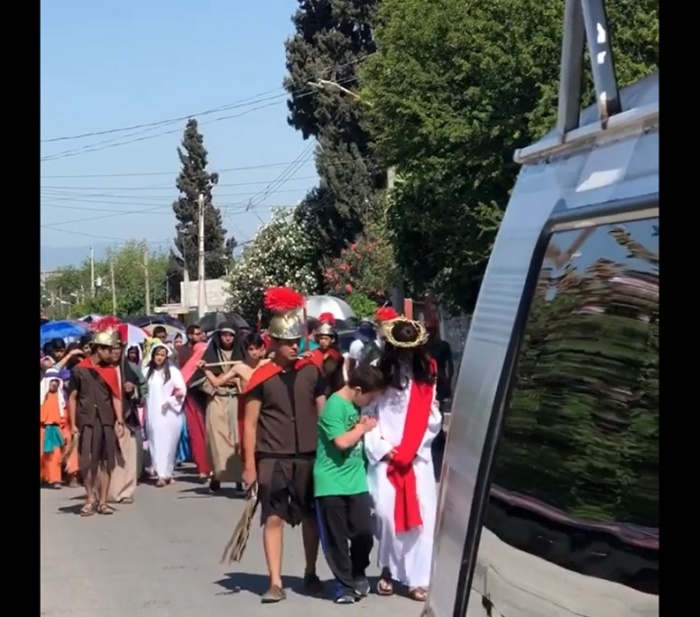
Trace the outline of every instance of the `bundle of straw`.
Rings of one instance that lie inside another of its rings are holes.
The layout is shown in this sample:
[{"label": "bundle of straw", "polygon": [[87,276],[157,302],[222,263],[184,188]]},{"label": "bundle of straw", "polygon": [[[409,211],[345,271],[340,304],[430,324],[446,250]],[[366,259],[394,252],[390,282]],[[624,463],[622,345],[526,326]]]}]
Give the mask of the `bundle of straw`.
[{"label": "bundle of straw", "polygon": [[258,504],[257,486],[254,486],[248,493],[246,499],[246,503],[243,514],[235,527],[232,535],[224,550],[221,560],[221,564],[226,564],[237,563],[241,561],[247,545],[253,520]]}]

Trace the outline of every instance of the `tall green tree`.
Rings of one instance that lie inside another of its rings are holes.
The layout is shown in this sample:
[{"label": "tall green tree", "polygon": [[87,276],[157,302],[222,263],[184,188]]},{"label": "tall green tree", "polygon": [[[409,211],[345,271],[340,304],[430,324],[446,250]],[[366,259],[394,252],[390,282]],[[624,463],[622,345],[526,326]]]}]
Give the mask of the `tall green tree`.
[{"label": "tall green tree", "polygon": [[[494,3],[471,0],[381,0],[374,33],[379,51],[362,64],[362,96],[373,104],[368,109],[378,157],[386,165],[396,165],[399,179],[388,214],[399,264],[409,278],[415,292],[435,292],[461,309],[472,308],[500,220],[519,168],[512,161],[514,150],[535,141],[554,125],[563,23],[563,0],[551,3],[536,0],[500,0]],[[610,0],[607,7],[618,78],[622,87],[645,76],[658,66],[658,0]]]},{"label": "tall green tree", "polygon": [[220,210],[213,204],[212,191],[219,179],[218,174],[208,172],[208,154],[196,120],[191,118],[186,125],[181,145],[177,151],[182,168],[176,180],[176,186],[180,194],[179,198],[172,204],[177,221],[176,227],[175,248],[171,253],[168,275],[171,298],[179,299],[179,285],[186,267],[191,280],[197,277],[198,263],[198,222],[199,196],[204,195],[205,276],[210,279],[220,278],[224,275],[232,257],[235,241],[232,237],[227,240]]},{"label": "tall green tree", "polygon": [[[372,36],[372,23],[379,0],[299,0],[297,10],[292,19],[296,32],[285,44],[288,75],[283,84],[290,94],[288,123],[308,138],[315,137],[318,143],[315,159],[321,185],[309,193],[297,210],[297,218],[311,229],[317,244],[319,260],[325,254],[336,255],[362,231],[364,219],[377,201],[378,191],[383,187],[384,175],[371,156],[369,135],[363,123],[365,105],[355,97],[343,92],[334,83],[353,92],[357,89],[357,72],[359,64],[377,49]],[[333,82],[321,87],[310,86],[324,81]]]}]

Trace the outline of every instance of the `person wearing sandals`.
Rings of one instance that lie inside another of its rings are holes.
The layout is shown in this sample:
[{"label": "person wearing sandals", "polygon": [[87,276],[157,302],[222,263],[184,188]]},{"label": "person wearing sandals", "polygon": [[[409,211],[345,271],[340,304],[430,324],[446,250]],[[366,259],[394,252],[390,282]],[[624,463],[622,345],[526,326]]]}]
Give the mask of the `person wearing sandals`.
[{"label": "person wearing sandals", "polygon": [[122,410],[121,391],[115,366],[112,361],[112,349],[117,344],[116,329],[105,318],[96,324],[96,330],[92,338],[91,353],[74,368],[69,383],[69,414],[74,433],[73,439],[77,439],[79,467],[86,493],[86,500],[81,512],[81,516],[90,516],[96,513],[104,515],[112,514],[113,510],[107,503],[107,499],[111,473],[116,462],[119,440],[125,432]]},{"label": "person wearing sandals", "polygon": [[113,361],[117,371],[122,391],[122,402],[124,422],[126,430],[119,440],[119,447],[121,455],[117,459],[116,465],[112,473],[108,495],[108,502],[132,505],[139,474],[139,441],[138,436],[141,429],[141,424],[138,409],[142,402],[142,395],[139,386],[141,380],[137,372],[138,368],[128,360],[127,356],[124,352],[124,344],[120,339],[118,345],[113,348]]},{"label": "person wearing sandals", "polygon": [[146,404],[146,420],[150,453],[153,470],[157,478],[156,486],[160,488],[172,483],[183,423],[183,406],[187,388],[181,372],[170,360],[171,352],[169,347],[161,343],[151,346],[146,378],[148,385],[148,392]]},{"label": "person wearing sandals", "polygon": [[384,390],[383,376],[375,366],[361,365],[350,375],[348,384],[330,396],[319,418],[317,453],[314,469],[314,486],[319,530],[324,554],[337,583],[333,601],[338,604],[352,604],[359,599],[368,595],[370,588],[365,572],[370,563],[370,555],[373,545],[372,499],[369,493],[362,437],[378,425],[376,418],[359,414],[360,408],[370,405]]},{"label": "person wearing sandals", "polygon": [[284,527],[301,525],[305,557],[304,587],[308,594],[319,595],[324,590],[316,571],[319,541],[314,506],[313,467],[316,454],[318,417],[325,403],[326,384],[318,367],[309,358],[299,358],[299,342],[306,335],[303,314],[304,296],[288,288],[272,288],[265,292],[265,308],[274,313],[270,320],[269,332],[274,341],[274,359],[262,365],[253,372],[244,392],[245,402],[243,441],[244,470],[243,480],[248,491],[257,487],[263,529],[263,542],[271,586],[261,599],[262,603],[278,603],[286,598],[282,577],[282,551]]},{"label": "person wearing sandals", "polygon": [[395,581],[407,586],[410,599],[425,602],[429,585],[437,500],[437,488],[433,468],[431,446],[441,428],[441,418],[436,397],[436,367],[427,350],[428,334],[422,323],[399,317],[384,325],[385,344],[381,357],[375,362],[389,388],[366,412],[377,415],[377,427],[365,435],[365,449],[368,461],[368,481],[375,507],[375,530],[378,540],[378,561],[382,572],[377,591],[379,595],[392,595]]}]

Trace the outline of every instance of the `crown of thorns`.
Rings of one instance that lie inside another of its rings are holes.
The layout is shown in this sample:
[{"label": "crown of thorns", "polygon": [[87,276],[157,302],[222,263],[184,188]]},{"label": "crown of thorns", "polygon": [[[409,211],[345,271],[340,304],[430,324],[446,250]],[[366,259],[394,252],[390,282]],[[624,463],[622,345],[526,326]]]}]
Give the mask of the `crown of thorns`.
[{"label": "crown of thorns", "polygon": [[[413,349],[426,344],[429,338],[429,335],[426,328],[422,322],[416,321],[403,317],[398,317],[384,324],[384,337],[386,341],[396,348]],[[405,342],[396,340],[393,335],[394,326],[399,323],[412,325],[415,328],[417,335],[415,340]]]}]

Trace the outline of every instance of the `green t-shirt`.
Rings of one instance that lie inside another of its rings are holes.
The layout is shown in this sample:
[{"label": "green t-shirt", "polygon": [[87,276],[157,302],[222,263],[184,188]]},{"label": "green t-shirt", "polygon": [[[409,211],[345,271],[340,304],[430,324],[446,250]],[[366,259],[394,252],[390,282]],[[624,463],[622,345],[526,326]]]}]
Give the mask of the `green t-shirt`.
[{"label": "green t-shirt", "polygon": [[314,492],[316,497],[335,495],[353,495],[368,492],[368,488],[363,443],[361,439],[353,448],[342,451],[332,441],[350,430],[357,424],[360,417],[359,410],[351,403],[335,392],[327,401],[319,418],[317,451],[314,467]]}]

